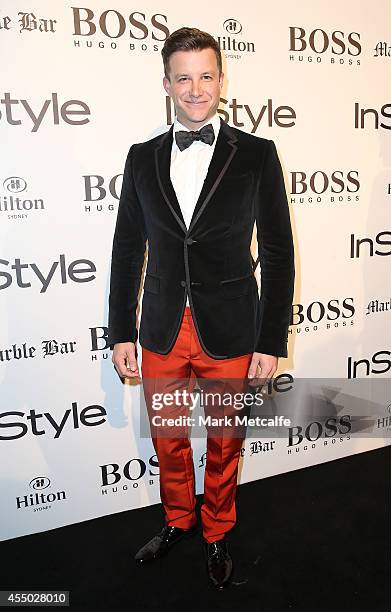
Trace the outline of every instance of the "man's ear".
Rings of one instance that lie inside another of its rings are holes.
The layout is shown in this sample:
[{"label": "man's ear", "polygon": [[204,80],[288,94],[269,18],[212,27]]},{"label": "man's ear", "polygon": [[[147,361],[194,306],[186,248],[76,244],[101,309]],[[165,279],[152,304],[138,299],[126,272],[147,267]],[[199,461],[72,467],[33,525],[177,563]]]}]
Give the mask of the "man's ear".
[{"label": "man's ear", "polygon": [[170,83],[169,79],[165,76],[163,78],[163,86],[167,94],[170,95]]}]

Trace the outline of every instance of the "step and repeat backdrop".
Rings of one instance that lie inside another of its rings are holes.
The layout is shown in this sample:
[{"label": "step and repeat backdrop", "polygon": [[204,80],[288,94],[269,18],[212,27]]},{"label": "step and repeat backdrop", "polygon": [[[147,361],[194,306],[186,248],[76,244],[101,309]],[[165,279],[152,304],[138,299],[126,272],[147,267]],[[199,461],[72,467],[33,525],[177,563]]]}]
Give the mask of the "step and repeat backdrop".
[{"label": "step and repeat backdrop", "polygon": [[[168,34],[185,24],[212,32],[222,49],[225,77],[219,113],[231,125],[276,143],[286,182],[296,249],[296,285],[289,339],[289,358],[280,360],[277,375],[281,381],[312,380],[367,381],[374,390],[376,381],[389,379],[391,368],[390,285],[391,225],[391,5],[383,1],[314,3],[309,0],[279,3],[226,0],[223,4],[201,0],[188,6],[173,0],[93,0],[81,3],[4,0],[0,9],[1,81],[0,104],[0,243],[0,366],[1,540],[9,539],[159,502],[159,468],[151,441],[140,433],[140,385],[122,384],[113,367],[107,341],[108,290],[112,240],[125,161],[129,146],[168,130],[175,112],[162,86],[161,48]],[[304,421],[297,410],[290,428],[245,439],[240,466],[240,483],[247,482],[388,445],[391,416],[386,394],[372,435],[362,436],[351,428],[345,406],[334,403],[329,422]],[[203,491],[206,439],[192,439],[198,493]],[[253,256],[257,245],[254,227]]]}]

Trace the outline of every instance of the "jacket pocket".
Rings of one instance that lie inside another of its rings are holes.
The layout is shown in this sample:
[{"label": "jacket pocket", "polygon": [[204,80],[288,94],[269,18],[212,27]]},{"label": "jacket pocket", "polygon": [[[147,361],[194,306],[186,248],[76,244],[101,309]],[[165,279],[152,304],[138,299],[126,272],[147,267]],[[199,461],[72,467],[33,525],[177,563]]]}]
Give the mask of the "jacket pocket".
[{"label": "jacket pocket", "polygon": [[160,280],[158,277],[150,275],[149,273],[146,273],[144,281],[144,291],[150,292],[151,293],[158,294],[160,290]]},{"label": "jacket pocket", "polygon": [[252,290],[254,281],[256,282],[254,274],[250,273],[248,275],[220,281],[222,287],[223,293],[226,298],[232,298],[237,297],[248,294]]}]

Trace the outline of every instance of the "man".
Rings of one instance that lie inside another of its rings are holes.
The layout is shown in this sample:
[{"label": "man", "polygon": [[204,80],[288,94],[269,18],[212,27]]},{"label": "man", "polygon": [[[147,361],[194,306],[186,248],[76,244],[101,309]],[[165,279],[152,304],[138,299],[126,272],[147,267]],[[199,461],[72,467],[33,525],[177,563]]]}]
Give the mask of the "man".
[{"label": "man", "polygon": [[[162,50],[164,69],[163,87],[175,105],[176,119],[169,131],[146,142],[132,145],[127,156],[113,244],[109,306],[109,340],[113,353],[113,363],[120,376],[131,379],[139,376],[136,347],[138,336],[142,349],[142,380],[247,379],[270,379],[276,371],[279,357],[287,357],[287,339],[291,313],[294,275],[294,254],[289,212],[281,167],[273,141],[251,135],[229,126],[217,114],[224,77],[219,46],[212,36],[195,28],[180,28],[168,37]],[[227,584],[232,572],[232,561],[228,549],[226,535],[236,522],[235,497],[238,464],[242,439],[234,437],[208,436],[203,503],[201,509],[202,528],[209,578],[219,590]],[[160,466],[160,492],[165,514],[165,526],[136,553],[136,561],[143,562],[159,558],[176,542],[196,532],[193,461],[190,442],[187,436],[166,437],[157,435],[151,426],[152,438]],[[250,249],[254,222],[257,226],[258,248],[261,265],[261,294],[259,298]],[[139,336],[136,325],[136,313],[146,241],[148,252]],[[149,418],[152,414],[150,391],[144,388]]]}]

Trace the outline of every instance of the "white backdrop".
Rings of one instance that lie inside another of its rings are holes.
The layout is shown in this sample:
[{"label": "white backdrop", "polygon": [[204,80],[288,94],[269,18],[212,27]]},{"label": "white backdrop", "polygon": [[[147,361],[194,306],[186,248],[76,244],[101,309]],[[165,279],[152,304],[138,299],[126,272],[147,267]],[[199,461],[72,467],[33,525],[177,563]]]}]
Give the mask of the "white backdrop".
[{"label": "white backdrop", "polygon": [[[123,168],[129,146],[167,130],[174,117],[162,86],[161,48],[168,33],[184,25],[200,27],[218,37],[223,51],[226,80],[220,107],[222,118],[244,130],[275,141],[286,178],[296,250],[296,286],[289,343],[289,359],[280,359],[278,374],[288,373],[297,378],[390,378],[390,300],[391,106],[390,76],[391,59],[391,5],[382,1],[316,3],[303,0],[279,3],[226,0],[222,6],[204,0],[185,6],[177,1],[130,3],[120,0],[111,3],[95,0],[83,5],[35,0],[27,8],[17,1],[3,0],[0,12],[0,41],[2,53],[0,207],[1,239],[0,272],[0,364],[1,540],[159,502],[158,468],[151,441],[138,436],[140,387],[123,386],[115,374],[105,342],[111,248]],[[245,482],[346,456],[388,444],[389,422],[383,421],[384,436],[371,439],[342,434],[326,445],[322,439],[289,445],[287,437],[245,441],[239,482]],[[198,492],[202,492],[206,442],[196,438],[193,443]]]}]

